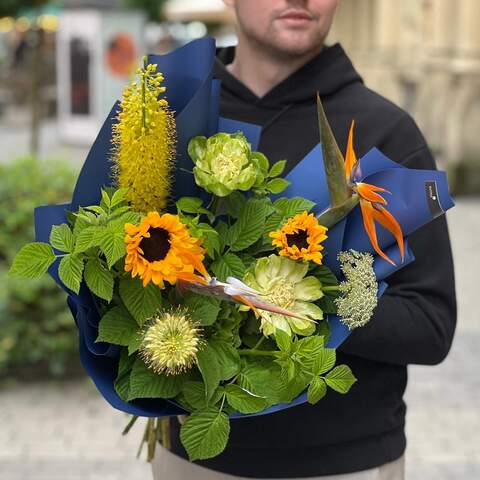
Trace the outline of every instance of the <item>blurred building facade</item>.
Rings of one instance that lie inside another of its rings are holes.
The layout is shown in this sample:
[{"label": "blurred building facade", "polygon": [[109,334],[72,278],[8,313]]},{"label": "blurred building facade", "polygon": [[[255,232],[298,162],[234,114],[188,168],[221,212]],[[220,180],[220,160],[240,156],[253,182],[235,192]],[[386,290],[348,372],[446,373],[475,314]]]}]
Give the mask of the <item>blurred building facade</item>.
[{"label": "blurred building facade", "polygon": [[368,86],[405,108],[415,117],[436,155],[438,163],[443,167],[448,165],[451,169],[461,163],[474,166],[480,171],[480,136],[477,131],[480,121],[480,5],[478,0],[359,0],[343,0],[330,36],[330,41],[340,41],[349,53]]}]

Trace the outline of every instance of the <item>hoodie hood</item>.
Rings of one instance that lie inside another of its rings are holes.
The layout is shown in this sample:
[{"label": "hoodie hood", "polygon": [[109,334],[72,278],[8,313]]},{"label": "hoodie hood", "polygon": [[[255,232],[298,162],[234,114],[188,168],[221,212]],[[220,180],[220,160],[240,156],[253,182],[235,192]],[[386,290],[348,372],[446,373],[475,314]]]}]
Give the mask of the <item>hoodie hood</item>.
[{"label": "hoodie hood", "polygon": [[236,101],[242,100],[257,107],[280,108],[293,104],[299,104],[305,102],[310,103],[314,100],[317,90],[322,98],[330,95],[353,83],[362,82],[362,78],[356,71],[341,45],[337,43],[332,46],[325,46],[319,54],[274,87],[262,97],[257,97],[254,93],[227,70],[225,66],[233,61],[235,54],[235,46],[218,49],[214,70],[214,76],[222,81],[222,96],[227,100],[229,96]]}]

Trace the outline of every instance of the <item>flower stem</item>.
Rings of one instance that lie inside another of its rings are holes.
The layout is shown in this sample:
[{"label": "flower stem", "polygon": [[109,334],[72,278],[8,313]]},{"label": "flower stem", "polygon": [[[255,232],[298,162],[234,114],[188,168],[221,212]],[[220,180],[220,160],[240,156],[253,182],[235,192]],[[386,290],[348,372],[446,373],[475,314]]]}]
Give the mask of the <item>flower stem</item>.
[{"label": "flower stem", "polygon": [[277,357],[279,356],[281,352],[275,351],[258,350],[254,349],[245,349],[241,350],[237,350],[240,355],[253,356],[272,356]]},{"label": "flower stem", "polygon": [[340,286],[338,285],[332,285],[334,286],[330,286],[322,287],[322,291],[327,291],[325,292],[332,291],[338,291],[340,290]]},{"label": "flower stem", "polygon": [[122,432],[122,436],[123,435],[129,434],[128,433],[138,419],[138,416],[135,416],[134,414]]},{"label": "flower stem", "polygon": [[150,418],[147,422],[147,431],[148,429],[147,438],[147,460],[150,464],[154,457],[157,438],[157,432],[155,426],[155,418]]},{"label": "flower stem", "polygon": [[260,346],[263,341],[264,341],[265,337],[262,335],[260,339],[253,348],[253,350],[255,350]]},{"label": "flower stem", "polygon": [[157,427],[160,426],[161,442],[163,447],[169,450],[171,450],[170,432],[170,417],[162,417],[164,418],[159,418],[157,421]]}]

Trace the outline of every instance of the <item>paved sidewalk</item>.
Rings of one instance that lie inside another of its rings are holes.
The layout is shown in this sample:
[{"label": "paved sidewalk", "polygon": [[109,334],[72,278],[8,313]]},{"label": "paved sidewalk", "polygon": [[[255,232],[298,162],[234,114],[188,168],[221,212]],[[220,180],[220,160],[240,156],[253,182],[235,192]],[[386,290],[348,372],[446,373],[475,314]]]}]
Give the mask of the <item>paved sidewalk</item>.
[{"label": "paved sidewalk", "polygon": [[[459,326],[452,350],[445,363],[435,367],[411,366],[407,396],[408,408],[408,421],[407,480],[474,480],[480,478],[480,385],[478,352],[480,348],[480,325],[477,308],[477,280],[480,270],[480,199],[464,199],[448,214],[457,272],[457,288],[459,303]],[[0,480],[151,480],[150,467],[143,460],[136,460],[135,455],[143,429],[143,422],[138,422],[126,438],[120,435],[128,417],[109,407],[97,393],[88,380],[81,382],[61,384],[35,384],[7,389],[0,394]]]}]

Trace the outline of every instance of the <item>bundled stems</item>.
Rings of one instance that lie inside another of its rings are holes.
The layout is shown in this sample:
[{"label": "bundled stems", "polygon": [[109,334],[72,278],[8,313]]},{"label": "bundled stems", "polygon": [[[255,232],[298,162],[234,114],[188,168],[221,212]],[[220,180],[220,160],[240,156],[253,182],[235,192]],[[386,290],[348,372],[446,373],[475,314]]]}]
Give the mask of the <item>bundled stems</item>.
[{"label": "bundled stems", "polygon": [[169,450],[171,449],[170,428],[170,417],[163,417],[165,418],[160,418],[157,420],[157,424],[160,428],[161,436],[160,434],[161,442],[163,447]]},{"label": "bundled stems", "polygon": [[122,432],[122,435],[124,435],[128,434],[130,430],[136,422],[138,420],[138,416],[132,416],[132,417],[129,422],[126,426]]}]

